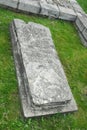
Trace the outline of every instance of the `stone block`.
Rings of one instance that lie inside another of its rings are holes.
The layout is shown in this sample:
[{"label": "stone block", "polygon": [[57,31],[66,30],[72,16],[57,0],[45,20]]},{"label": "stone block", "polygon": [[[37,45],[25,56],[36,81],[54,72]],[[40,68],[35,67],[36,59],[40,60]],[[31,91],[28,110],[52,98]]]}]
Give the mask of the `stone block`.
[{"label": "stone block", "polygon": [[60,13],[59,14],[59,18],[62,19],[70,21],[75,21],[76,17],[76,13],[71,9],[60,6],[58,6],[59,8]]},{"label": "stone block", "polygon": [[19,0],[19,5],[18,9],[26,12],[32,13],[39,14],[40,10],[39,0]]},{"label": "stone block", "polygon": [[87,47],[87,37],[85,40],[84,34],[83,36],[82,32],[78,31],[79,35],[81,39],[82,44],[86,47]]},{"label": "stone block", "polygon": [[5,6],[7,6],[13,8],[17,8],[18,0],[0,0],[0,5]]},{"label": "stone block", "polygon": [[61,113],[77,111],[77,106],[74,99],[67,81],[63,68],[59,59],[56,52],[51,36],[50,30],[46,27],[42,25],[31,22],[30,21],[27,25],[24,21],[17,19],[15,19],[11,24],[10,28],[12,40],[13,52],[15,63],[15,64],[19,86],[19,91],[21,99],[23,113],[25,118],[37,116],[47,115],[57,113]]},{"label": "stone block", "polygon": [[56,18],[60,17],[59,16],[59,11],[58,7],[54,4],[49,4],[45,2],[40,2],[41,10],[40,14],[44,15],[45,16],[50,16]]}]

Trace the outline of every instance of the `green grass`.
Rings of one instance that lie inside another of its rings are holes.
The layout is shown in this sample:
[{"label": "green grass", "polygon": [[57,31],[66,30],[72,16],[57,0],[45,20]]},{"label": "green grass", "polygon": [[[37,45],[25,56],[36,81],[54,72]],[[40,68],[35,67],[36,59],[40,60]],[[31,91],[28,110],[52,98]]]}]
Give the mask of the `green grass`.
[{"label": "green grass", "polygon": [[78,2],[82,7],[87,14],[87,0],[77,0]]},{"label": "green grass", "polygon": [[[84,47],[81,43],[80,39],[76,30],[72,23],[66,22],[59,20],[51,20],[49,19],[36,16],[28,16],[23,14],[15,13],[11,12],[13,11],[8,11],[2,8],[0,8],[0,130],[87,130],[87,48]],[[64,68],[66,74],[68,79],[69,84],[71,88],[73,94],[78,106],[78,110],[79,111],[74,114],[56,114],[52,116],[43,117],[30,119],[25,122],[24,121],[21,115],[20,108],[20,103],[18,91],[18,86],[14,66],[14,59],[13,61],[11,42],[9,28],[10,23],[14,18],[18,18],[22,19],[27,22],[31,21],[42,24],[50,28],[54,42],[57,51]]]}]

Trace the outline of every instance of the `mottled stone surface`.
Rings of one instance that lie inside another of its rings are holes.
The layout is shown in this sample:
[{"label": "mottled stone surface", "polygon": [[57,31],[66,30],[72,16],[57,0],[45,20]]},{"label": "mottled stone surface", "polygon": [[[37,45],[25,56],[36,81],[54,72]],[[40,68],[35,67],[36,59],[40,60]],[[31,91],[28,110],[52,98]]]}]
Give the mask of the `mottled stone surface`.
[{"label": "mottled stone surface", "polygon": [[60,13],[59,18],[62,19],[71,21],[75,21],[76,17],[76,15],[74,11],[72,9],[63,7],[61,6],[57,6],[59,7],[59,11]]},{"label": "mottled stone surface", "polygon": [[37,105],[45,104],[49,103],[50,106],[50,103],[61,102],[65,102],[71,100],[71,96],[69,92],[68,84],[61,65],[54,48],[53,42],[52,41],[50,32],[48,28],[44,27],[41,25],[33,23],[23,24],[22,25],[19,21],[17,22],[16,20],[15,24],[18,29],[17,32],[18,39],[19,41],[19,45],[21,49],[22,59],[23,57],[23,62],[26,73],[28,79],[30,94],[31,92],[32,102]]},{"label": "mottled stone surface", "polygon": [[45,27],[42,25],[30,22],[27,24],[20,20],[16,19],[12,22],[11,27],[11,33],[13,46],[13,50],[16,67],[17,75],[19,86],[19,88],[21,99],[23,110],[24,116],[27,117],[37,116],[44,115],[53,114],[59,112],[67,112],[76,111],[77,107],[71,92],[65,75],[62,66],[55,50],[55,49],[51,36],[49,29]]},{"label": "mottled stone surface", "polygon": [[75,24],[79,33],[81,40],[84,46],[87,47],[87,16],[85,15],[81,16],[78,16],[75,22]]},{"label": "mottled stone surface", "polygon": [[23,11],[32,13],[39,14],[40,10],[40,6],[39,1],[41,0],[19,0],[19,4],[18,9]]},{"label": "mottled stone surface", "polygon": [[0,0],[0,4],[4,6],[8,6],[12,8],[17,8],[18,0]]},{"label": "mottled stone surface", "polygon": [[81,32],[87,27],[87,18],[83,16],[78,16],[75,22],[77,27],[78,27]]},{"label": "mottled stone surface", "polygon": [[58,18],[59,16],[59,10],[56,4],[47,3],[46,1],[41,2],[43,1],[40,2],[41,9],[40,14],[47,16],[51,16],[55,18]]}]

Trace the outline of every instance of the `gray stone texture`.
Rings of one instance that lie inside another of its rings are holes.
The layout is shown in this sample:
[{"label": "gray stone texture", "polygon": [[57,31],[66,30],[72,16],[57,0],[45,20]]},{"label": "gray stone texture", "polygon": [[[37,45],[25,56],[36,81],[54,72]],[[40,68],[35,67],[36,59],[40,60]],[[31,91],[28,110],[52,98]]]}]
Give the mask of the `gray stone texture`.
[{"label": "gray stone texture", "polygon": [[75,24],[79,33],[81,40],[83,44],[83,45],[87,47],[87,16],[85,15],[86,16],[82,15],[84,16],[78,16],[75,22]]},{"label": "gray stone texture", "polygon": [[40,2],[41,10],[40,14],[47,16],[52,16],[50,17],[58,18],[59,16],[59,10],[56,4],[47,3],[45,0],[42,2],[43,1]]},{"label": "gray stone texture", "polygon": [[76,14],[72,9],[63,7],[62,6],[58,6],[59,8],[59,13],[60,11],[59,18],[62,19],[71,21],[75,21],[76,17]]},{"label": "gray stone texture", "polygon": [[19,0],[19,4],[18,9],[26,12],[32,13],[39,14],[40,10],[40,6],[39,1],[41,0]]},{"label": "gray stone texture", "polygon": [[78,29],[78,33],[81,39],[82,43],[86,48],[87,46],[87,41],[82,33],[82,31],[81,33]]},{"label": "gray stone texture", "polygon": [[53,0],[54,3],[58,6],[64,7],[67,8],[73,9],[73,8],[69,0]]},{"label": "gray stone texture", "polygon": [[62,66],[55,50],[55,49],[51,36],[49,29],[45,27],[42,25],[30,22],[27,25],[24,21],[16,19],[11,23],[11,28],[10,26],[12,41],[14,58],[16,67],[18,81],[19,85],[19,89],[22,105],[24,117],[29,117],[45,115],[61,112],[61,113],[68,112],[76,111],[77,107],[73,97],[70,89],[65,75]]},{"label": "gray stone texture", "polygon": [[81,32],[87,27],[87,18],[83,16],[78,16],[75,22],[76,26],[78,27]]},{"label": "gray stone texture", "polygon": [[7,6],[13,8],[17,8],[18,0],[0,0],[0,5]]}]

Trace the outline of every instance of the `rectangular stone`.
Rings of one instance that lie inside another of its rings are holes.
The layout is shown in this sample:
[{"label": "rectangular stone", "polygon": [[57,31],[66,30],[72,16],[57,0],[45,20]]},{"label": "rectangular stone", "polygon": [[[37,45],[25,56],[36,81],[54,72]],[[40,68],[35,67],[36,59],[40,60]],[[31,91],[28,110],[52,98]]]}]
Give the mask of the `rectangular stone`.
[{"label": "rectangular stone", "polygon": [[76,17],[76,13],[71,9],[60,6],[58,6],[59,8],[60,13],[59,14],[59,18],[66,20],[73,21],[75,21]]},{"label": "rectangular stone", "polygon": [[77,110],[77,106],[75,102],[68,84],[66,77],[59,59],[55,50],[55,49],[51,36],[49,29],[45,27],[42,25],[30,22],[27,25],[24,21],[17,19],[15,19],[11,24],[11,29],[10,27],[12,40],[14,58],[16,67],[18,81],[19,85],[19,89],[22,105],[22,106],[24,117],[28,118],[29,117],[45,115],[52,114],[59,112],[61,113],[66,112],[76,111]]},{"label": "rectangular stone", "polygon": [[19,5],[18,9],[23,11],[32,13],[39,14],[40,10],[39,0],[19,0]]},{"label": "rectangular stone", "polygon": [[59,16],[59,11],[58,7],[54,4],[49,4],[45,2],[40,2],[41,10],[40,14],[44,15],[45,16],[50,16],[56,18],[60,17]]},{"label": "rectangular stone", "polygon": [[5,6],[7,6],[13,8],[17,8],[18,0],[0,0],[0,5]]}]

